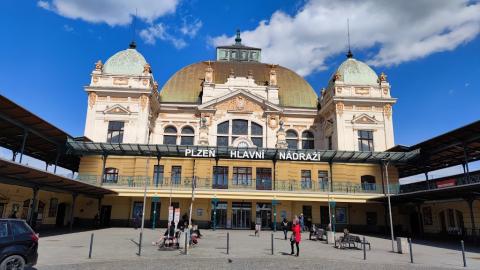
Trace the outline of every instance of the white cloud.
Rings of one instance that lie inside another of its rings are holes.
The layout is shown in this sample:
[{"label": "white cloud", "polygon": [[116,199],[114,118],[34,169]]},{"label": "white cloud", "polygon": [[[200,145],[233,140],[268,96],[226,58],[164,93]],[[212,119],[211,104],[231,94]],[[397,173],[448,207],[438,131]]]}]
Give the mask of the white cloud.
[{"label": "white cloud", "polygon": [[175,48],[179,49],[184,48],[187,44],[184,39],[175,37],[167,32],[167,27],[162,23],[158,23],[140,31],[139,35],[143,39],[145,43],[153,45],[155,44],[157,39],[170,42],[174,45]]},{"label": "white cloud", "polygon": [[95,23],[105,23],[111,26],[130,24],[137,11],[137,17],[149,23],[151,23],[158,18],[175,11],[178,4],[179,0],[95,0],[55,0],[43,1],[36,2],[38,6],[47,10],[50,10],[62,16],[73,19],[81,19],[88,22]]},{"label": "white cloud", "polygon": [[63,24],[65,25],[63,26],[65,31],[67,32],[71,32],[74,31],[74,28],[71,26],[67,24]]},{"label": "white cloud", "polygon": [[47,10],[50,10],[51,9],[50,4],[49,2],[45,1],[38,1],[37,4],[37,6],[43,8]]},{"label": "white cloud", "polygon": [[193,22],[194,23],[189,23],[185,20],[187,19],[183,19],[183,23],[181,28],[179,29],[182,34],[191,37],[189,38],[194,38],[197,34],[197,33],[203,25],[202,21],[198,20],[198,19]]},{"label": "white cloud", "polygon": [[[248,45],[262,48],[262,59],[266,62],[278,63],[289,67],[304,75],[327,68],[327,58],[346,52],[346,38],[347,18],[350,18],[350,31],[353,51],[369,49],[374,53],[365,61],[377,66],[388,66],[425,57],[436,52],[452,50],[476,37],[480,31],[480,3],[476,0],[432,0],[398,1],[368,0],[364,1],[346,0],[329,1],[325,0],[310,0],[292,16],[278,10],[267,20],[261,21],[255,29],[241,33],[243,42]],[[212,38],[213,45],[233,44],[233,36],[224,35]]]}]

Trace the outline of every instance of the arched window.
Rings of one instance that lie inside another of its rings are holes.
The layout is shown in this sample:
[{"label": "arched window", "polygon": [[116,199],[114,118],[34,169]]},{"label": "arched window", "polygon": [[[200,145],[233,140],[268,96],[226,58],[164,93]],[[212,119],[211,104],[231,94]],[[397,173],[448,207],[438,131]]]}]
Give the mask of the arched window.
[{"label": "arched window", "polygon": [[371,191],[376,190],[375,181],[375,177],[371,175],[365,175],[361,176],[361,181],[362,189],[366,191]]},{"label": "arched window", "polygon": [[314,149],[314,137],[312,132],[308,131],[304,131],[302,134],[302,149]]},{"label": "arched window", "polygon": [[[263,147],[263,129],[262,125],[253,122],[248,120],[238,119],[232,119],[234,120],[225,121],[217,125],[217,146],[227,146],[233,143],[237,138],[241,137],[245,137],[251,140],[254,145],[258,147]],[[239,147],[248,147],[250,143],[246,142],[240,142]]]},{"label": "arched window", "polygon": [[181,145],[193,145],[194,143],[194,130],[192,127],[188,126],[184,127],[183,127],[181,131]]},{"label": "arched window", "polygon": [[286,140],[288,145],[288,149],[297,149],[298,147],[298,135],[296,131],[292,130],[287,130],[286,133]]},{"label": "arched window", "polygon": [[109,167],[107,168],[105,168],[104,174],[103,183],[117,183],[118,181],[118,177],[119,171],[117,168]]},{"label": "arched window", "polygon": [[263,130],[262,126],[256,123],[252,122],[251,123],[251,139],[254,145],[258,147],[262,147],[263,145]]},{"label": "arched window", "polygon": [[177,143],[177,131],[176,127],[172,126],[166,126],[164,130],[164,138],[163,140],[164,144],[176,145]]}]

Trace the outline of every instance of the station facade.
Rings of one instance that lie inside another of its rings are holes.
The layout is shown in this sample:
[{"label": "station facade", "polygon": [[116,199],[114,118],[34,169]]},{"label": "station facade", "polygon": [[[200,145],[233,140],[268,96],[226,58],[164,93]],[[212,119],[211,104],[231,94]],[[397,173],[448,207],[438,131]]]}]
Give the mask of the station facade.
[{"label": "station facade", "polygon": [[[134,44],[110,57],[105,63],[99,60],[91,74],[91,82],[85,89],[88,95],[88,104],[84,140],[119,147],[133,145],[167,146],[170,150],[183,149],[180,156],[147,156],[122,154],[84,154],[81,159],[78,179],[108,188],[119,194],[115,196],[107,196],[102,200],[101,219],[109,225],[128,225],[143,207],[144,186],[147,185],[146,221],[157,220],[158,225],[166,225],[169,204],[181,210],[182,215],[189,212],[192,195],[192,182],[195,182],[195,199],[192,211],[193,222],[208,228],[215,218],[217,227],[234,228],[252,228],[256,222],[268,227],[284,218],[291,220],[302,212],[307,223],[327,225],[332,217],[339,226],[349,226],[365,231],[379,231],[386,223],[386,205],[368,200],[398,190],[398,173],[394,166],[384,167],[379,159],[371,159],[372,153],[382,152],[394,146],[392,115],[396,99],[391,96],[390,87],[385,74],[378,74],[366,64],[358,60],[349,52],[345,61],[339,66],[318,96],[312,87],[302,76],[282,66],[261,62],[261,49],[243,45],[238,32],[234,45],[217,47],[216,60],[194,63],[179,70],[160,88],[147,61]],[[324,151],[364,158],[362,162],[337,161],[322,158]],[[272,160],[266,159],[264,149],[281,151]],[[225,148],[230,156],[220,158],[214,154],[217,148]],[[395,224],[401,224],[401,214],[395,216]],[[335,211],[330,206],[329,201],[335,202]],[[387,187],[386,175],[391,185]]]}]

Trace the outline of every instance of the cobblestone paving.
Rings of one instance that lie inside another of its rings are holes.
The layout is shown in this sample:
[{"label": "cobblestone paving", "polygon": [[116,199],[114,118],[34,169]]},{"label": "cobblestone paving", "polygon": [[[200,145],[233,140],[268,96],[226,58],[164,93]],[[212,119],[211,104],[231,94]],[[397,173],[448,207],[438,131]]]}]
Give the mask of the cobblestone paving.
[{"label": "cobblestone paving", "polygon": [[[282,238],[283,232],[274,233],[274,255],[271,255],[271,232],[265,231],[261,233],[259,237],[255,237],[252,231],[232,231],[218,230],[214,232],[206,230],[202,231],[203,236],[199,245],[190,250],[188,255],[184,255],[183,250],[158,251],[151,243],[163,235],[164,229],[158,229],[154,231],[150,229],[145,229],[142,250],[142,256],[137,256],[139,231],[129,228],[112,228],[106,229],[42,237],[40,238],[39,259],[36,268],[40,270],[75,269],[155,269],[167,267],[172,267],[176,269],[366,269],[463,269],[462,257],[458,247],[449,245],[434,245],[430,243],[419,243],[414,240],[413,250],[415,263],[411,265],[409,254],[391,253],[391,242],[387,239],[375,237],[366,237],[372,245],[372,250],[367,252],[367,260],[363,261],[363,251],[354,249],[348,250],[340,250],[322,242],[308,240],[308,233],[303,234],[301,245],[300,257],[290,256],[290,243]],[[479,250],[469,250],[466,254],[468,269],[480,269],[480,255]],[[88,259],[89,242],[91,233],[94,233],[94,241],[92,259]],[[227,231],[230,236],[230,249],[228,255],[226,248]]]}]

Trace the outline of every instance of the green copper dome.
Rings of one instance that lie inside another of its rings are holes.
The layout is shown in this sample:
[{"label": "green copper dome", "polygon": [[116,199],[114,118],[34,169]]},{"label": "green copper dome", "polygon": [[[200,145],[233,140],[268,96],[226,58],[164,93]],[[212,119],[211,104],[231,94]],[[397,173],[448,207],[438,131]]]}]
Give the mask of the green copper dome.
[{"label": "green copper dome", "polygon": [[377,85],[378,83],[377,81],[378,77],[374,70],[365,63],[350,57],[341,64],[335,73],[341,76],[340,80],[346,84],[359,85]]},{"label": "green copper dome", "polygon": [[125,75],[142,75],[146,61],[142,54],[139,53],[136,49],[131,47],[131,48],[124,50],[118,52],[109,58],[106,62],[103,67],[103,72],[108,74]]}]

